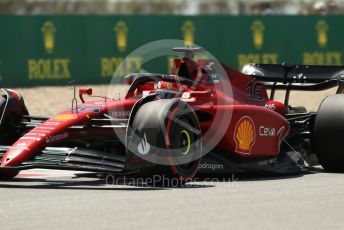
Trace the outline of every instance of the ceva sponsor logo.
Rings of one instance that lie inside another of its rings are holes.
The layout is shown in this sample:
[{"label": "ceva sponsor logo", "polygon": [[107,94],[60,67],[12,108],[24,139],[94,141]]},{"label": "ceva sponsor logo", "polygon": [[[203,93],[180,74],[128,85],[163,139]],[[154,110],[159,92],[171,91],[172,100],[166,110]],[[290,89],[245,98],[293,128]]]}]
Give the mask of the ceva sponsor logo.
[{"label": "ceva sponsor logo", "polygon": [[275,128],[270,128],[262,126],[260,126],[259,129],[259,135],[261,136],[272,137],[276,135],[276,133]]},{"label": "ceva sponsor logo", "polygon": [[69,133],[65,132],[65,133],[54,135],[46,138],[46,143],[54,142],[60,140],[67,138],[69,135]]}]

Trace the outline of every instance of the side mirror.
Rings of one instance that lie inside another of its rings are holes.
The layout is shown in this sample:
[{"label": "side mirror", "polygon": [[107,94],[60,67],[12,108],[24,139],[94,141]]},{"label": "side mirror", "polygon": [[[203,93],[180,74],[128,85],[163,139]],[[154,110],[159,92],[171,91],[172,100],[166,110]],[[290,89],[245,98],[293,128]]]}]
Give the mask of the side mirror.
[{"label": "side mirror", "polygon": [[92,88],[80,88],[79,91],[79,95],[80,99],[82,102],[83,103],[86,101],[83,99],[83,95],[87,95],[91,96],[92,94],[92,90],[93,92]]}]

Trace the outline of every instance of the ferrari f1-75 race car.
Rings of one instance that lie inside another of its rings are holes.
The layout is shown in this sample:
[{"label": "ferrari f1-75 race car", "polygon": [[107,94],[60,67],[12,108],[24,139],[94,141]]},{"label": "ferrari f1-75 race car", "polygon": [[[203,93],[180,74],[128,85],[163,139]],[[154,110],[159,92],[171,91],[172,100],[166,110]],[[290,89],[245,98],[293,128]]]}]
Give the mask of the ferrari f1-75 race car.
[{"label": "ferrari f1-75 race car", "polygon": [[[210,59],[193,60],[193,54],[201,50],[197,48],[175,48],[175,51],[185,53],[184,57],[173,60],[172,74],[137,73],[126,75],[125,80],[129,87],[126,96],[122,99],[112,99],[106,96],[98,100],[85,101],[84,96],[92,94],[92,89],[79,89],[81,103],[77,104],[74,97],[72,108],[52,117],[43,117],[29,115],[22,96],[13,89],[2,89],[3,94],[0,98],[0,140],[1,178],[15,177],[21,170],[37,168],[85,171],[123,175],[163,175],[184,182],[194,177],[197,172],[206,174],[266,171],[283,173],[301,171],[310,166],[319,164],[329,171],[344,171],[344,155],[342,151],[342,134],[344,130],[344,100],[343,89],[344,67],[330,66],[323,66],[248,64],[240,72]],[[338,85],[338,94],[324,98],[317,112],[309,112],[303,107],[294,107],[288,103],[290,90],[313,91],[327,89]],[[285,90],[286,94],[284,102],[274,101],[275,90]],[[269,97],[267,88],[271,89]]]}]

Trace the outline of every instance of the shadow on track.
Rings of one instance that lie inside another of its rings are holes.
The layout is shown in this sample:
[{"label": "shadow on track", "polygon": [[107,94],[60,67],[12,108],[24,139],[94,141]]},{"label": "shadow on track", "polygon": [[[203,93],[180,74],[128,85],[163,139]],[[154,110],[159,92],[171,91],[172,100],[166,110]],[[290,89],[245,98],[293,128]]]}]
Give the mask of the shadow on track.
[{"label": "shadow on track", "polygon": [[64,179],[58,178],[50,178],[46,179],[42,178],[17,178],[7,181],[0,181],[0,188],[21,189],[51,189],[74,190],[101,190],[108,191],[106,190],[123,191],[152,191],[159,190],[182,189],[195,189],[216,187],[220,183],[237,183],[253,181],[278,180],[284,180],[297,178],[302,176],[306,173],[315,173],[322,172],[322,170],[315,170],[301,173],[287,174],[265,173],[243,173],[224,175],[197,175],[194,181],[178,187],[174,186],[164,186],[144,183],[136,178],[118,178],[110,183],[107,179],[106,175],[102,175],[91,173],[76,174],[74,177]]},{"label": "shadow on track", "polygon": [[106,179],[102,178],[94,178],[90,180],[90,177],[86,177],[88,178],[78,176],[74,178],[60,179],[54,179],[26,178],[15,178],[10,180],[6,180],[0,181],[0,188],[21,189],[50,189],[73,190],[99,190],[134,191],[150,191],[161,190],[191,188],[202,188],[213,187],[212,185],[196,184],[186,184],[181,187],[172,187],[156,185],[148,185],[139,181],[131,180],[122,180],[120,179],[116,180],[116,183],[107,183]]}]

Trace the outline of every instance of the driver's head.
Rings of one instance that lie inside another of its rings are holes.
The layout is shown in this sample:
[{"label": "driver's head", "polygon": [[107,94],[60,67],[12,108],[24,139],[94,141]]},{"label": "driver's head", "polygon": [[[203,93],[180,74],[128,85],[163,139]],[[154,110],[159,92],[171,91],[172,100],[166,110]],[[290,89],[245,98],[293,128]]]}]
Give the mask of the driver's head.
[{"label": "driver's head", "polygon": [[188,79],[195,80],[197,76],[197,71],[198,67],[196,62],[195,62],[191,59],[185,57],[183,58],[178,71],[178,76],[180,76]]}]

